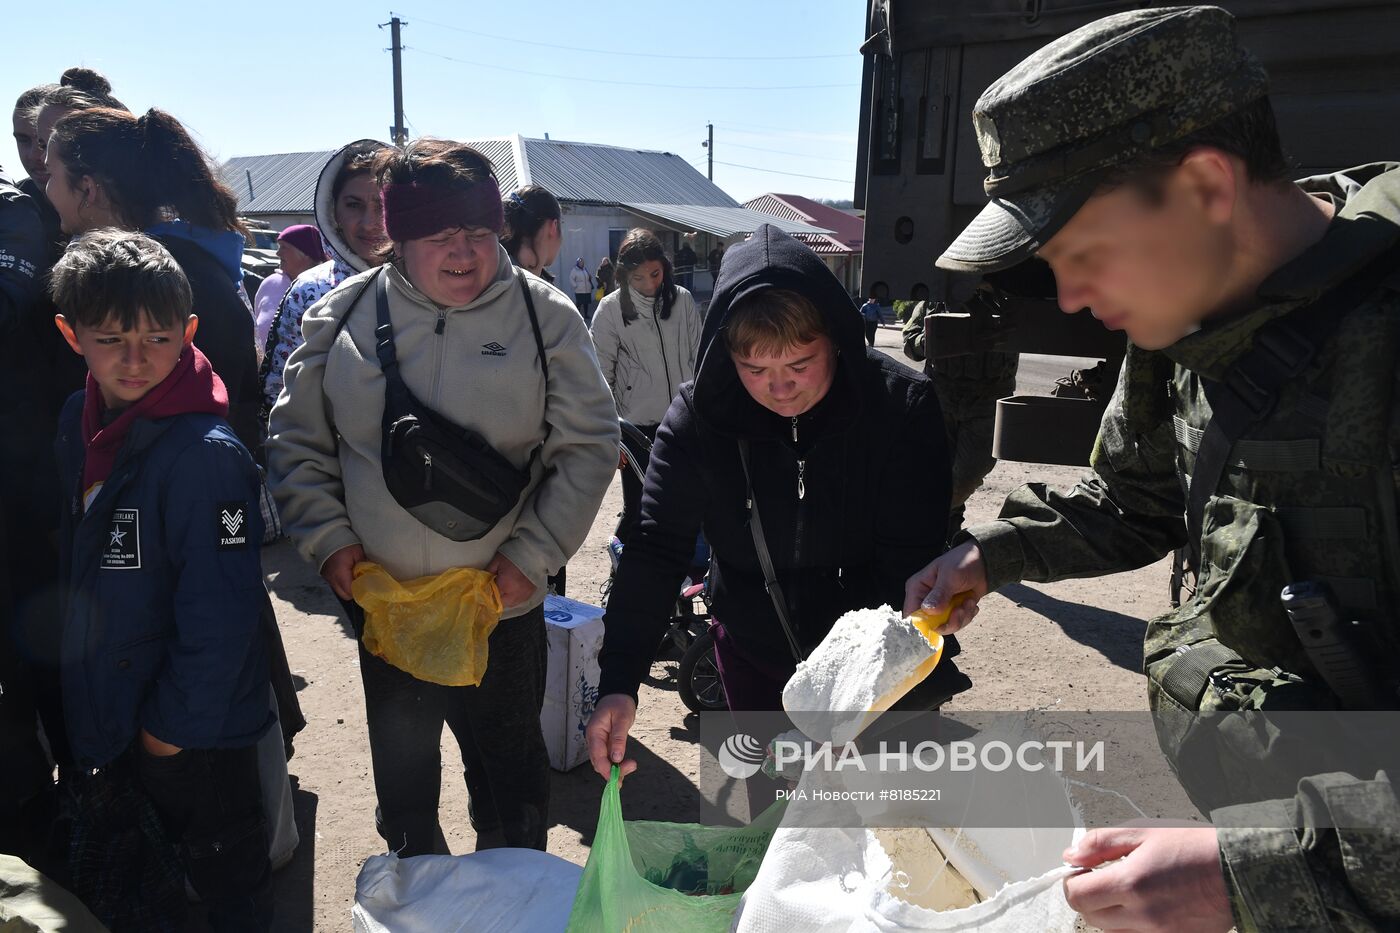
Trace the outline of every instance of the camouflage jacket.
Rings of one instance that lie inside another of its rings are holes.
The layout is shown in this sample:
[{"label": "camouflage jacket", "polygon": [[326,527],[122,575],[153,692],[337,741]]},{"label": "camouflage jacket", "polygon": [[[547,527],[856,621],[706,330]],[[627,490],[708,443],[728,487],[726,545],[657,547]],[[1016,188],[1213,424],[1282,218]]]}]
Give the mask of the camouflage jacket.
[{"label": "camouflage jacket", "polygon": [[968,382],[981,386],[988,384],[1000,385],[1009,383],[1013,388],[1020,355],[1011,352],[990,351],[933,359],[927,359],[925,320],[930,306],[929,301],[920,301],[915,304],[901,330],[904,354],[912,360],[924,363],[924,370],[927,375]]},{"label": "camouflage jacket", "polygon": [[[1202,572],[1195,600],[1150,625],[1145,652],[1149,678],[1155,661],[1202,638],[1217,641],[1244,659],[1242,667],[1310,674],[1312,668],[1278,603],[1279,588],[1290,580],[1323,579],[1349,616],[1371,623],[1377,653],[1393,667],[1400,656],[1400,517],[1396,505],[1400,474],[1400,291],[1382,288],[1348,312],[1301,379],[1285,388],[1273,413],[1236,445],[1202,522]],[[1262,325],[1309,303],[1400,242],[1400,166],[1382,163],[1300,183],[1308,190],[1333,199],[1338,212],[1324,239],[1264,281],[1255,310],[1211,323],[1161,352],[1130,348],[1091,459],[1092,471],[1067,493],[1028,484],[1009,496],[997,521],[967,529],[982,551],[992,589],[1020,580],[1043,582],[1108,574],[1146,566],[1187,542],[1185,482],[1210,413],[1200,379],[1218,379],[1250,346]],[[1400,924],[1400,800],[1386,772],[1363,774],[1321,773],[1298,782],[1296,798],[1210,809],[1240,929],[1370,929]],[[1366,823],[1365,831],[1321,828]],[[1162,695],[1149,687],[1155,710]]]}]

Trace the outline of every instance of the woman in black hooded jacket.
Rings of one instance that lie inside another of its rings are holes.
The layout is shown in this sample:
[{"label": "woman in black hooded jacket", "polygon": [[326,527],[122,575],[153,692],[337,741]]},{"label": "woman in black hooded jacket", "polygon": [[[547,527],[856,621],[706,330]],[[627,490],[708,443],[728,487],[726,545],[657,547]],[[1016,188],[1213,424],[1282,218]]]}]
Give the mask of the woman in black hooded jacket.
[{"label": "woman in black hooded jacket", "polygon": [[[766,588],[745,503],[758,501],[767,545],[803,657],[823,639],[839,616],[852,609],[902,605],[906,577],[940,552],[950,494],[950,457],[936,394],[928,378],[864,346],[861,316],[838,281],[807,246],[765,224],[745,243],[727,251],[703,330],[696,379],[682,387],[659,428],[646,475],[639,523],[622,557],[605,618],[599,702],[586,731],[592,764],[604,778],[615,762],[628,774],[636,763],[623,760],[627,733],[635,717],[638,685],[646,675],[702,526],[714,557],[711,580],[717,657],[731,710],[774,710],[797,662]],[[815,333],[785,347],[734,350],[730,326],[735,316],[753,319],[755,306],[807,306],[816,309]],[[943,661],[918,692],[921,705],[934,705],[971,684],[947,659],[958,652],[951,640]],[[829,381],[813,389],[808,367],[831,366]],[[753,488],[750,494],[739,449],[746,443]],[[794,367],[788,377],[770,379],[780,360]],[[923,476],[918,497],[907,495],[912,476]]]}]

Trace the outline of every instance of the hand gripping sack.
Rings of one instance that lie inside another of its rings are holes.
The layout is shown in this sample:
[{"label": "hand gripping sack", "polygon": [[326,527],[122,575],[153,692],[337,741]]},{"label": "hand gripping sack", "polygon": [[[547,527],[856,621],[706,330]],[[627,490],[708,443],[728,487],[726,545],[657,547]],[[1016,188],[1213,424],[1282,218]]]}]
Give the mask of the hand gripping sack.
[{"label": "hand gripping sack", "polygon": [[499,622],[503,606],[493,575],[470,568],[455,568],[438,575],[399,583],[377,564],[364,561],[353,568],[352,597],[365,611],[363,642],[368,651],[420,680],[448,686],[479,686],[488,664],[488,638]]},{"label": "hand gripping sack", "polygon": [[603,796],[597,831],[569,918],[568,933],[727,933],[740,897],[756,875],[784,808],[774,805],[747,827],[721,827],[646,821],[624,822],[621,812],[618,769],[615,765]]}]

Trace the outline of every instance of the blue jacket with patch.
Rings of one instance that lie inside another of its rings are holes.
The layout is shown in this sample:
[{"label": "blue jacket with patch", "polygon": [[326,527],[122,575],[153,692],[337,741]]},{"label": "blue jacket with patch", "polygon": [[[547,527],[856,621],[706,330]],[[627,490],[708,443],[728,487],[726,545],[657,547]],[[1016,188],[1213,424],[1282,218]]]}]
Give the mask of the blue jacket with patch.
[{"label": "blue jacket with patch", "polygon": [[258,505],[259,476],[251,457],[224,419],[212,414],[184,414],[133,423],[106,483],[84,513],[81,487],[85,448],[81,426],[84,395],[80,391],[64,406],[57,443],[60,477],[69,496],[61,538],[65,591],[61,658],[63,699],[71,746],[80,768],[101,767],[122,754],[143,728],[160,740],[185,748],[238,747],[255,743],[271,722],[268,663],[258,621],[264,587],[259,554],[263,530]]}]

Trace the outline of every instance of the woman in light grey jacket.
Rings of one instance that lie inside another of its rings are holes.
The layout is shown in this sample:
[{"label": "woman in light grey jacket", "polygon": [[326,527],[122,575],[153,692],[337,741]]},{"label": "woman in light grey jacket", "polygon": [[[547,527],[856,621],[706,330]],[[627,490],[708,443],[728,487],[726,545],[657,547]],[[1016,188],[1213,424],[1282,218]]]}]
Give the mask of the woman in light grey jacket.
[{"label": "woman in light grey jacket", "polygon": [[[543,602],[546,572],[562,566],[585,539],[616,464],[617,428],[613,406],[581,317],[562,292],[517,270],[496,238],[502,227],[501,198],[490,162],[467,146],[443,140],[417,140],[403,150],[386,150],[376,161],[393,262],[349,280],[305,313],[304,342],[287,363],[284,387],[270,418],[269,466],[284,524],[305,557],[316,562],[362,634],[363,616],[349,598],[353,566],[372,560],[401,581],[467,566],[495,573],[506,611],[490,638],[488,667],[480,686],[448,687],[426,683],[360,649],[381,834],[401,856],[446,851],[438,821],[441,728],[446,721],[461,748],[478,844],[545,848],[549,768],[539,721],[545,671]],[[399,372],[413,396],[447,420],[474,430],[530,480],[514,509],[476,540],[458,541],[439,535],[399,504],[385,483],[381,453],[385,381],[376,352],[375,274],[384,275]],[[541,360],[526,301],[527,292],[536,312],[545,359]]]},{"label": "woman in light grey jacket", "polygon": [[[702,320],[690,291],[675,284],[672,265],[654,232],[641,228],[630,230],[619,248],[616,278],[618,289],[605,297],[595,313],[590,328],[602,371],[613,393],[619,416],[637,425],[651,439],[681,385],[694,378]],[[625,544],[638,514],[642,484],[631,471],[623,470],[624,511],[615,534]]]}]

